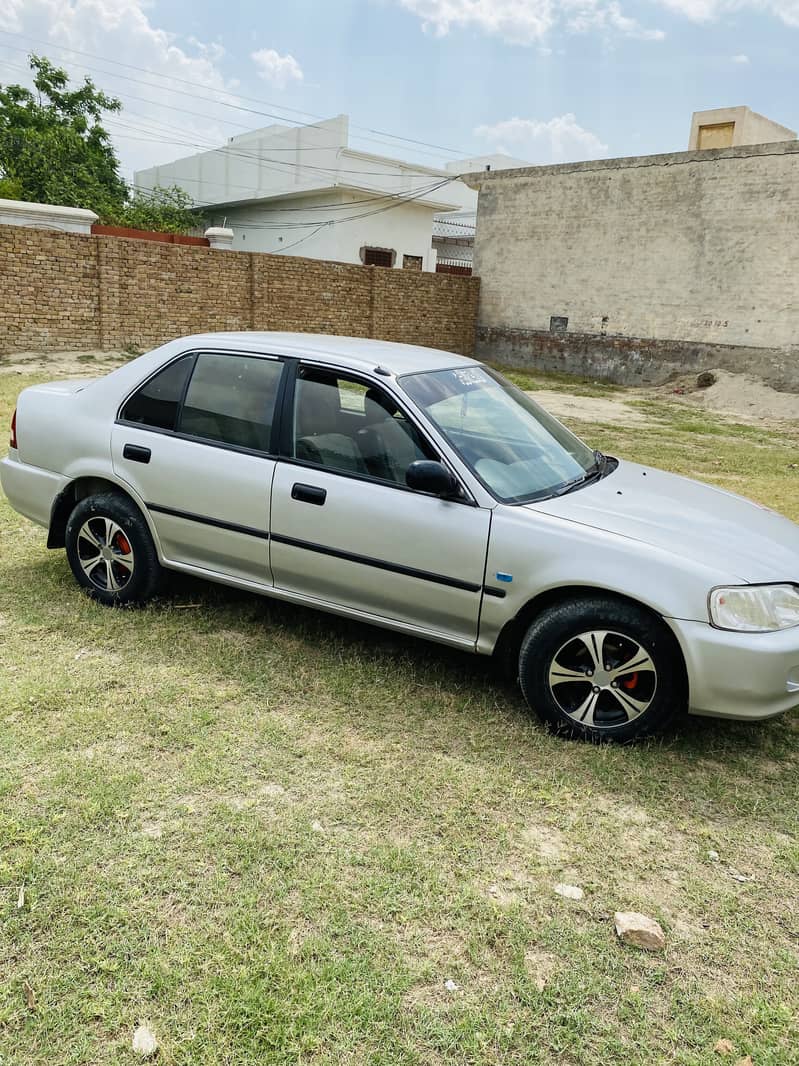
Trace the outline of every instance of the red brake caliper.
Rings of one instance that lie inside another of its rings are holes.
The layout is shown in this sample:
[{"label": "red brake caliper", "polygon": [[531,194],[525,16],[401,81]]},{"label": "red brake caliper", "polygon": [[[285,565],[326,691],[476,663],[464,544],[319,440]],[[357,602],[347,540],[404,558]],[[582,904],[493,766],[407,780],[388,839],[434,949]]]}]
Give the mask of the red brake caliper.
[{"label": "red brake caliper", "polygon": [[638,673],[634,672],[629,678],[622,681],[622,684],[626,689],[631,690],[635,688],[638,682]]},{"label": "red brake caliper", "polygon": [[122,532],[118,532],[116,538],[116,545],[120,552],[125,555],[130,554],[131,548],[127,539]]}]

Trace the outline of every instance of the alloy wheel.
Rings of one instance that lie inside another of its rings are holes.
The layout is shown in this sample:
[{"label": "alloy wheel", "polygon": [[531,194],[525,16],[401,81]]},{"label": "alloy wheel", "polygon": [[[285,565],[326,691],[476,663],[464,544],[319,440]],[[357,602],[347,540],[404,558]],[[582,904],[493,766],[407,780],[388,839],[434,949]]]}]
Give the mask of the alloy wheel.
[{"label": "alloy wheel", "polygon": [[594,729],[609,729],[626,724],[641,716],[651,705],[657,689],[657,671],[651,656],[638,641],[628,635],[606,630],[590,630],[573,637],[561,646],[552,659],[548,673],[549,688],[553,699],[562,712],[576,722]]},{"label": "alloy wheel", "polygon": [[121,526],[108,517],[90,517],[80,528],[77,539],[77,552],[81,568],[94,586],[102,591],[115,592],[122,590],[131,580],[134,570],[134,556],[130,542]]}]

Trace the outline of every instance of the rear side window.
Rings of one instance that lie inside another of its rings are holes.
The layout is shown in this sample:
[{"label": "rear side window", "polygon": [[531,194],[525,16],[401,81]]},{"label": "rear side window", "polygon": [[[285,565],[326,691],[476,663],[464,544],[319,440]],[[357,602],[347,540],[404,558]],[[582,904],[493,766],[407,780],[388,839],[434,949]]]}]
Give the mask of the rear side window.
[{"label": "rear side window", "polygon": [[122,420],[165,430],[174,430],[181,398],[194,361],[193,354],[178,359],[148,381],[129,398],[122,410],[121,415]]},{"label": "rear side window", "polygon": [[283,367],[280,361],[250,356],[207,354],[199,354],[185,398],[178,427],[180,432],[205,439],[265,452],[269,452],[271,432],[278,387]]}]

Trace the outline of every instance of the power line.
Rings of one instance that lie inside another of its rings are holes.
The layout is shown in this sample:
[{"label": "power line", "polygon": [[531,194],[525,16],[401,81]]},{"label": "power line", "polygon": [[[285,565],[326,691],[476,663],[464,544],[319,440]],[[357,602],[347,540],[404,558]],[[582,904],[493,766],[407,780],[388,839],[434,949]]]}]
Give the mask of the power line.
[{"label": "power line", "polygon": [[[260,153],[246,153],[231,146],[213,147],[210,142],[202,142],[183,140],[173,136],[163,139],[149,129],[129,124],[112,113],[109,117],[109,124],[118,124],[126,128],[140,131],[146,135],[138,139],[207,150],[224,153],[250,161],[282,175],[289,174],[298,167],[308,167],[308,165],[272,160],[272,167]],[[337,205],[314,205],[304,208],[270,208],[270,213],[296,213],[311,210],[339,211],[363,204],[381,204],[387,200],[390,207],[395,200],[397,204],[421,198],[457,180],[459,176],[455,175],[441,180],[436,179],[412,190],[408,193],[389,192]],[[267,223],[243,218],[239,222],[253,228],[306,228],[315,223]],[[351,171],[320,167],[311,168],[335,176],[340,173],[357,174],[376,174],[382,177],[391,177],[391,173]],[[205,201],[197,199],[190,193],[194,207],[221,207],[218,201]],[[177,177],[175,183],[197,183],[200,179]],[[133,184],[133,188],[144,195],[152,190],[147,187]],[[235,185],[227,186],[254,192],[253,186]],[[144,118],[148,125],[167,125],[158,121]],[[116,133],[117,136],[128,137],[132,135]],[[367,218],[371,211],[362,215]],[[27,68],[15,67],[22,70]]]},{"label": "power line", "polygon": [[[387,193],[364,201],[356,201],[342,205],[317,205],[320,209],[335,210],[348,208],[359,203],[381,204],[381,201],[390,200],[390,203],[375,207],[371,210],[360,212],[341,218],[328,219],[317,225],[315,221],[307,223],[297,222],[276,223],[258,222],[242,219],[243,226],[252,229],[280,229],[316,227],[313,232],[281,250],[296,246],[311,238],[314,234],[326,226],[331,226],[356,221],[376,215],[422,198],[457,180],[459,176],[453,175],[438,181],[433,182],[408,194]],[[390,176],[383,171],[371,172],[335,170],[328,168],[270,160],[282,167],[312,169],[335,174],[339,173],[376,174],[382,177]],[[239,152],[230,146],[210,150],[228,153],[232,155],[255,159],[263,166],[264,158],[257,154]],[[209,201],[199,201],[192,198],[193,207],[212,207],[220,209],[220,205]],[[152,190],[133,186],[142,194],[152,196]],[[175,137],[164,143],[180,143]],[[153,140],[155,136],[151,134],[144,139]],[[269,210],[304,210],[275,208]],[[269,168],[285,174],[275,166]],[[142,132],[149,135],[150,131],[143,128]],[[193,142],[182,142],[190,147]],[[181,107],[173,110],[185,111]],[[194,142],[193,147],[199,146]],[[112,116],[113,121],[118,121]]]},{"label": "power line", "polygon": [[[385,205],[379,202],[387,197],[372,198],[369,202],[379,204],[374,209],[356,213],[342,218],[333,218],[325,220],[321,225],[334,225],[366,218],[423,198],[457,179],[451,178],[408,194],[391,197],[392,202]],[[269,222],[249,219],[245,217],[237,220],[244,228],[278,230],[307,228],[318,224],[316,219],[310,222],[289,221],[283,222]],[[215,202],[192,199],[192,206],[198,209],[211,208],[222,215],[228,205],[221,205]],[[136,192],[145,197],[153,198],[156,194],[149,188],[133,186]],[[269,208],[270,213],[278,209]]]},{"label": "power line", "polygon": [[[330,174],[342,173],[366,176],[396,177],[402,178],[414,173],[428,173],[434,169],[423,165],[407,164],[392,160],[402,168],[393,172],[389,170],[358,170],[326,167],[308,163],[294,163],[278,159],[273,159],[258,152],[249,151],[243,146],[229,144],[217,147],[210,147],[205,150],[222,152],[245,159],[255,159],[262,163],[266,162],[289,168],[315,171]],[[207,120],[207,114],[159,101],[156,106]],[[155,101],[131,93],[126,90],[118,95],[153,105]],[[149,88],[160,88],[149,83],[104,71],[99,71],[114,77],[121,77],[144,85]],[[229,125],[234,125],[253,133],[248,125],[228,119],[222,119]],[[193,97],[201,102],[214,103],[223,103],[206,97]],[[11,48],[18,51],[25,51],[25,49],[3,43],[0,47]],[[95,69],[81,64],[75,64],[82,69],[96,72]],[[330,147],[320,146],[319,151],[330,150]],[[180,90],[169,90],[192,96]],[[304,127],[287,127],[288,130]]]},{"label": "power line", "polygon": [[[386,200],[401,199],[407,194],[403,192],[384,192],[358,200],[353,200],[343,204],[322,204],[303,207],[288,207],[271,209],[283,213],[293,213],[322,210],[340,210],[360,204],[372,203],[376,200]],[[152,134],[145,128],[123,123],[115,117],[110,121],[116,124],[122,124],[126,129],[141,130],[147,135],[141,138],[134,137],[131,139],[140,139],[150,142],[163,140],[156,134]],[[436,179],[408,191],[413,193],[422,192],[428,188],[432,190],[457,179],[456,175],[442,180]],[[225,187],[239,189],[251,193],[250,199],[256,199],[257,189],[252,185],[246,185],[225,181]],[[182,176],[175,179],[177,184],[203,184],[203,178]],[[181,143],[185,146],[204,147],[200,142],[179,141],[171,138],[162,142],[172,144]],[[138,186],[134,184],[135,188],[145,190],[148,186]],[[206,201],[210,204],[218,205],[220,201]],[[117,136],[129,137],[132,135],[116,133]],[[287,172],[271,168],[282,174]]]},{"label": "power line", "polygon": [[[30,41],[48,48],[56,48],[62,51],[90,58],[150,75],[194,87],[194,82],[170,74],[166,74],[143,67],[112,59],[52,42],[45,41],[20,32],[0,29],[0,33]],[[359,125],[353,123],[351,128],[365,130],[378,136],[392,139],[461,156],[469,154],[464,151],[387,132]],[[224,89],[217,90],[232,98],[260,104],[264,106],[271,107],[320,120],[322,116],[251,97]],[[198,97],[196,93],[182,93],[193,97],[262,116],[275,118],[283,122],[296,121],[268,112],[259,111],[207,97]],[[370,137],[359,137],[359,139],[372,141],[385,145],[386,141],[376,141]],[[97,72],[119,77],[125,77],[106,71]],[[308,125],[315,129],[314,124],[302,122],[297,125]],[[181,90],[169,88],[169,91],[181,94]],[[19,48],[27,53],[27,49]],[[94,68],[84,67],[90,70]]]}]

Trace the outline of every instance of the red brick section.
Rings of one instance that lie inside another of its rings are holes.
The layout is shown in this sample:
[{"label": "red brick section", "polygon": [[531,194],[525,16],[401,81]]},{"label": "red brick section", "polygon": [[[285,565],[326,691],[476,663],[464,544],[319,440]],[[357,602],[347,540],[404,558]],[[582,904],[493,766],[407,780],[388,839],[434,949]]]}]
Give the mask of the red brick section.
[{"label": "red brick section", "polygon": [[426,345],[470,355],[474,352],[479,279],[337,263],[294,257],[225,251],[202,247],[95,235],[87,236],[0,225],[0,354],[26,350],[118,349],[131,345],[145,349],[186,334],[214,330],[291,330],[371,337]]},{"label": "red brick section", "polygon": [[92,224],[91,231],[93,235],[100,235],[156,241],[156,242],[209,247],[210,243],[208,239],[204,237],[189,236],[180,234],[164,233],[153,231],[147,231],[126,227],[121,227],[98,224]]}]

